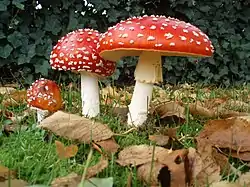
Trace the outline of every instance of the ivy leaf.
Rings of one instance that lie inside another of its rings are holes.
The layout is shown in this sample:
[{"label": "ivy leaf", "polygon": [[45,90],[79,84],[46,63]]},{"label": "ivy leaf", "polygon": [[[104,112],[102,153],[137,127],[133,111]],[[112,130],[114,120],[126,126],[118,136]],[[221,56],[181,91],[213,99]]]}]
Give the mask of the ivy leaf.
[{"label": "ivy leaf", "polygon": [[25,64],[30,62],[30,59],[24,54],[20,54],[18,57],[17,64],[20,65]]},{"label": "ivy leaf", "polygon": [[228,68],[225,64],[222,68],[219,68],[219,74],[221,77],[225,75],[228,75]]},{"label": "ivy leaf", "polygon": [[0,57],[5,58],[9,57],[9,56],[13,50],[13,47],[10,45],[8,44],[3,47],[0,46]]},{"label": "ivy leaf", "polygon": [[51,34],[57,35],[61,30],[61,25],[62,27],[60,20],[61,22],[60,16],[56,15],[52,14],[54,15],[50,15],[46,16],[45,21],[45,25],[44,29],[45,31],[49,31],[53,33]]},{"label": "ivy leaf", "polygon": [[69,22],[68,23],[67,30],[71,31],[76,29],[78,24],[78,19],[76,18],[77,14],[73,11],[75,10],[70,10],[69,17]]},{"label": "ivy leaf", "polygon": [[5,34],[0,30],[0,39],[6,38]]},{"label": "ivy leaf", "polygon": [[46,57],[44,58],[49,59],[49,55],[52,49],[52,42],[50,38],[46,39],[48,40],[44,40],[44,44],[42,46],[41,44],[36,46],[36,55]]},{"label": "ivy leaf", "polygon": [[204,6],[200,6],[199,9],[200,11],[205,13],[209,12],[211,8],[209,7],[211,6],[205,5]]},{"label": "ivy leaf", "polygon": [[36,45],[34,44],[32,44],[28,46],[28,50],[29,48],[27,55],[27,57],[31,59],[32,58],[36,55]]},{"label": "ivy leaf", "polygon": [[7,40],[11,43],[14,48],[16,48],[22,45],[23,45],[22,40],[23,36],[20,32],[16,31],[15,31],[7,37]]},{"label": "ivy leaf", "polygon": [[246,43],[241,45],[241,48],[244,50],[250,51],[250,41],[249,41]]},{"label": "ivy leaf", "polygon": [[109,3],[113,5],[118,6],[119,2],[116,0],[109,0]]},{"label": "ivy leaf", "polygon": [[14,5],[19,9],[24,10],[24,4],[21,4],[27,0],[13,0],[12,3]]},{"label": "ivy leaf", "polygon": [[61,0],[63,5],[62,9],[63,8],[64,9],[68,9],[72,3],[71,1],[67,0]]},{"label": "ivy leaf", "polygon": [[119,11],[116,10],[112,8],[108,10],[107,15],[108,13],[108,18],[109,22],[114,23],[112,22],[117,22],[118,20],[119,14],[120,16]]},{"label": "ivy leaf", "polygon": [[34,42],[37,44],[38,44],[42,42],[43,40],[43,36],[44,38],[45,32],[43,30],[37,29],[37,31],[29,34],[30,38],[36,41]]},{"label": "ivy leaf", "polygon": [[0,0],[0,11],[6,11],[7,10],[7,6],[10,4],[10,0]]},{"label": "ivy leaf", "polygon": [[34,59],[33,57],[32,61],[34,64],[35,69],[35,73],[41,73],[42,76],[48,76],[48,70],[51,68],[49,63],[48,60],[47,60],[43,58],[36,58]]},{"label": "ivy leaf", "polygon": [[88,2],[95,5],[94,8],[98,11],[100,11],[106,9],[110,9],[111,7],[108,1],[98,0],[91,0]]}]

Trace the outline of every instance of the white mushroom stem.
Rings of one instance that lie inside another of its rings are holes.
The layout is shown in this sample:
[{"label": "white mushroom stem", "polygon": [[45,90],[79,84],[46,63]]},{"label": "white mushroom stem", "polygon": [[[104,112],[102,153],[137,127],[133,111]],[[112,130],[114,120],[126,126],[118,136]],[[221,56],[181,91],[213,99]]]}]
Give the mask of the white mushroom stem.
[{"label": "white mushroom stem", "polygon": [[146,121],[149,107],[152,95],[153,88],[153,84],[158,82],[162,82],[163,78],[162,77],[162,68],[161,57],[160,53],[156,52],[142,52],[142,54],[140,55],[138,63],[136,67],[135,74],[135,78],[136,82],[131,102],[129,106],[128,121],[127,120],[128,125],[140,126]]},{"label": "white mushroom stem", "polygon": [[42,121],[49,115],[49,111],[47,110],[43,110],[35,107],[31,107],[31,109],[36,110],[37,114],[37,122],[38,124]]},{"label": "white mushroom stem", "polygon": [[96,117],[100,112],[100,103],[99,92],[98,79],[96,76],[88,74],[89,73],[82,72],[81,75],[81,90],[82,108],[82,115],[92,118],[92,117]]}]

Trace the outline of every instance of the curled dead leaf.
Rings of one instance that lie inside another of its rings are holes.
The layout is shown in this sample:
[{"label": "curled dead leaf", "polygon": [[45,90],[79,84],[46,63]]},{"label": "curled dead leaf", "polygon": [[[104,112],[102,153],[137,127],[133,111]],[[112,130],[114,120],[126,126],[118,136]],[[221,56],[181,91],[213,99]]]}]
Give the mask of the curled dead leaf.
[{"label": "curled dead leaf", "polygon": [[250,172],[246,172],[246,173],[240,175],[236,182],[240,184],[241,186],[242,184],[242,187],[250,186]]},{"label": "curled dead leaf", "polygon": [[11,170],[8,168],[4,166],[0,165],[0,182],[2,182],[6,180],[8,180],[8,178],[11,178],[12,179],[16,177],[16,172]]},{"label": "curled dead leaf", "polygon": [[166,102],[153,107],[150,109],[150,113],[153,114],[159,115],[162,121],[163,120],[167,122],[165,123],[184,123],[186,119],[185,110],[185,108],[181,106],[178,102],[172,101],[168,102]]},{"label": "curled dead leaf", "polygon": [[59,177],[53,180],[51,184],[51,187],[60,187],[64,186],[71,187],[77,187],[81,180],[81,176],[80,176],[75,173],[70,173],[69,175],[61,177]]},{"label": "curled dead leaf", "polygon": [[65,159],[73,157],[77,154],[78,150],[78,147],[75,145],[73,145],[65,146],[62,142],[55,140],[56,150],[57,154],[60,159]]},{"label": "curled dead leaf", "polygon": [[114,139],[115,138],[111,138],[109,139],[97,142],[95,143],[97,144],[103,148],[106,152],[111,153],[116,153],[118,150],[120,146],[118,145]]},{"label": "curled dead leaf", "polygon": [[141,165],[152,161],[153,151],[154,149],[154,156],[153,160],[157,160],[157,156],[155,155],[160,155],[163,153],[169,153],[170,150],[161,147],[155,146],[155,147],[147,145],[134,145],[127,147],[120,151],[118,155],[118,159],[115,161],[122,166],[132,165],[135,166]]},{"label": "curled dead leaf", "polygon": [[220,171],[221,175],[230,175],[230,173],[234,172],[233,170],[233,166],[231,166],[231,164],[229,162],[228,157],[227,157],[223,154],[219,152],[216,148],[212,148],[212,155],[215,160],[220,167]]},{"label": "curled dead leaf", "polygon": [[11,187],[9,186],[14,187],[27,187],[28,183],[25,181],[18,179],[12,179],[8,181],[9,180],[7,180],[3,182],[0,182],[0,186],[3,187]]},{"label": "curled dead leaf", "polygon": [[216,116],[216,113],[215,112],[208,109],[202,106],[198,103],[194,103],[196,104],[190,104],[189,107],[189,112],[193,115],[199,115],[205,117],[211,118]]},{"label": "curled dead leaf", "polygon": [[25,90],[17,90],[9,94],[4,96],[4,100],[3,100],[2,104],[7,107],[8,106],[18,106],[18,105],[26,103],[27,95],[27,91]]},{"label": "curled dead leaf", "polygon": [[169,138],[168,136],[162,135],[149,135],[149,140],[150,140],[156,143],[156,145],[163,146],[168,144]]},{"label": "curled dead leaf", "polygon": [[[142,165],[138,167],[137,171],[137,175],[139,180],[145,182],[146,184],[150,184],[152,186],[159,186],[159,178],[160,170],[166,166],[158,162],[153,162],[153,164],[150,162],[147,163]],[[169,172],[165,174],[165,177],[169,182],[170,185],[170,170]],[[168,186],[170,186],[169,184]]]},{"label": "curled dead leaf", "polygon": [[[220,148],[225,148],[233,151],[233,154],[230,156],[234,156],[244,158],[249,161],[248,155],[250,154],[246,154],[250,151],[250,125],[249,116],[244,116],[246,117],[241,116],[243,117],[234,117],[225,119],[217,120],[211,120],[206,123],[203,130],[202,130],[197,138],[198,143],[199,142],[206,142],[212,145],[213,146]],[[241,154],[245,152],[247,153],[245,154]]]},{"label": "curled dead leaf", "polygon": [[[194,158],[193,157],[194,161],[192,165],[194,171],[196,168],[196,176],[195,177],[193,173],[193,176],[194,177],[193,181],[196,185],[201,186],[205,186],[212,183],[217,182],[221,180],[220,171],[221,173],[220,167],[215,159],[213,155],[213,149],[211,145],[206,142],[199,142],[197,146],[197,150],[198,150],[195,154],[191,155],[199,158]],[[192,158],[190,155],[189,159],[189,163]]]},{"label": "curled dead leaf", "polygon": [[233,183],[226,181],[219,181],[221,182],[216,182],[210,185],[210,187],[244,187],[240,185],[239,184]]},{"label": "curled dead leaf", "polygon": [[118,89],[115,87],[108,86],[100,90],[101,95],[102,99],[104,102],[104,104],[110,104],[115,102],[116,104],[117,102],[121,104],[125,105],[129,104],[132,97],[132,94],[127,91],[123,89]]},{"label": "curled dead leaf", "polygon": [[99,161],[96,165],[92,166],[87,169],[87,173],[86,178],[88,179],[95,176],[96,175],[101,172],[106,168],[108,167],[108,160],[107,160],[103,157],[101,157]]},{"label": "curled dead leaf", "polygon": [[0,87],[0,95],[8,95],[16,91],[16,89],[12,87]]},{"label": "curled dead leaf", "polygon": [[171,152],[167,154],[160,155],[156,162],[149,162],[138,167],[137,174],[141,180],[145,182],[154,186],[158,186],[160,182],[161,186],[186,187],[188,182],[186,178],[185,167],[185,162],[186,150],[177,150]]},{"label": "curled dead leaf", "polygon": [[240,116],[247,115],[247,113],[245,112],[240,112],[243,111],[248,111],[249,107],[249,105],[248,104],[241,101],[239,101],[227,98],[228,97],[223,97],[225,98],[220,98],[208,99],[202,102],[200,101],[196,101],[196,102],[189,105],[189,110],[192,115],[197,115],[210,118],[215,117],[226,118]]},{"label": "curled dead leaf", "polygon": [[96,142],[104,140],[111,138],[114,134],[107,125],[103,124],[99,122],[93,122],[92,120],[79,116],[75,114],[70,114],[65,112],[59,111],[58,111],[45,119],[44,119],[38,127],[51,131],[59,136],[85,143],[89,143],[92,141]]},{"label": "curled dead leaf", "polygon": [[197,150],[191,147],[188,149],[187,162],[188,160],[186,167],[186,174],[190,181],[190,184],[194,184],[194,182],[198,174],[202,171],[203,167],[203,165],[201,157],[198,153]]},{"label": "curled dead leaf", "polygon": [[[140,145],[133,145],[135,146],[130,146],[126,148],[119,153],[117,163],[123,166],[130,165],[135,166],[139,166],[138,171],[138,175],[143,181],[148,183],[152,182],[152,185],[157,185],[159,181],[163,184],[169,183],[173,186],[178,187],[184,187],[186,186],[185,161],[188,152],[186,149],[173,151],[160,147],[156,146]],[[152,169],[152,160],[155,165]],[[150,179],[149,175],[152,171]],[[169,178],[169,171],[171,173]]]}]

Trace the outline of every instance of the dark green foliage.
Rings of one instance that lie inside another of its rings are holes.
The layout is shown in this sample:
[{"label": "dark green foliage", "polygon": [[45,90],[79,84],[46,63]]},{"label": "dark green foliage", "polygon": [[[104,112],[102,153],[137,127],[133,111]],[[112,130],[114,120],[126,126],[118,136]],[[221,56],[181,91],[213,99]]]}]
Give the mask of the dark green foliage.
[{"label": "dark green foliage", "polygon": [[[119,21],[126,18],[145,14],[162,14],[168,16],[172,16],[191,23],[197,26],[209,36],[213,43],[216,51],[213,58],[204,58],[200,59],[194,58],[177,57],[163,58],[164,73],[164,77],[167,82],[173,83],[184,82],[196,82],[221,84],[226,85],[243,83],[250,81],[250,2],[247,0],[219,0],[214,2],[199,0],[92,0],[88,0],[95,6],[87,6],[83,0],[41,0],[38,2],[42,5],[42,9],[36,9],[36,1],[26,0],[0,0],[0,69],[7,66],[19,70],[13,73],[17,76],[25,77],[26,83],[29,83],[39,76],[47,77],[50,73],[55,74],[50,68],[49,63],[49,55],[52,47],[60,37],[73,30],[79,28],[90,27],[98,30],[102,32],[106,31],[108,27],[113,25]],[[118,69],[113,78],[118,79],[119,75],[124,79],[128,73],[131,78],[136,64],[134,60],[123,60],[127,63],[118,66]],[[101,14],[106,11],[106,16]]]}]

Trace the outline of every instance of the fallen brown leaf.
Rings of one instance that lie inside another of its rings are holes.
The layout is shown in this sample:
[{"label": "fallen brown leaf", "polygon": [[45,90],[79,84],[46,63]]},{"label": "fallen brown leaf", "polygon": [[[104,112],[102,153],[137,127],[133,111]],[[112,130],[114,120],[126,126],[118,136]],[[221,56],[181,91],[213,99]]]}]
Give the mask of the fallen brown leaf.
[{"label": "fallen brown leaf", "polygon": [[135,166],[141,165],[152,161],[153,151],[154,150],[154,156],[153,160],[157,161],[157,155],[160,155],[164,153],[168,154],[170,150],[166,149],[162,147],[155,146],[155,149],[153,146],[145,145],[134,145],[127,147],[120,151],[118,155],[118,159],[115,161],[122,166],[132,165]]},{"label": "fallen brown leaf", "polygon": [[73,157],[77,154],[78,150],[78,147],[75,145],[73,145],[65,146],[62,142],[55,140],[56,150],[57,154],[60,159],[65,159]]},{"label": "fallen brown leaf", "polygon": [[116,104],[117,102],[119,103],[126,106],[130,101],[132,97],[132,94],[127,91],[122,89],[118,89],[115,87],[108,86],[100,90],[101,96],[104,102],[104,104],[110,104],[115,102]]},{"label": "fallen brown leaf", "polygon": [[[138,175],[143,181],[148,183],[152,182],[151,186],[152,185],[158,185],[159,177],[161,178],[160,182],[165,185],[167,183],[171,183],[171,186],[181,187],[185,187],[186,183],[185,166],[185,161],[188,151],[184,149],[182,150],[177,150],[173,151],[160,147],[156,146],[140,145],[135,145],[126,148],[119,153],[117,163],[123,166],[130,165],[135,166],[139,166],[138,171]],[[156,167],[151,171],[151,165],[152,160]],[[150,171],[152,173],[151,178],[149,177]],[[168,170],[170,171],[170,178],[168,175]],[[154,155],[152,154],[154,149]]]},{"label": "fallen brown leaf", "polygon": [[203,130],[202,130],[197,138],[198,143],[199,142],[206,142],[212,145],[213,146],[220,148],[225,148],[230,150],[234,153],[230,156],[234,156],[246,159],[246,160],[250,160],[250,158],[248,158],[249,154],[241,154],[245,152],[248,153],[250,150],[250,122],[249,120],[250,116],[243,116],[241,117],[235,117],[219,120],[211,120],[206,123]]},{"label": "fallen brown leaf", "polygon": [[168,136],[162,135],[149,135],[149,140],[150,140],[156,143],[156,145],[163,146],[168,144],[169,138]]},{"label": "fallen brown leaf", "polygon": [[79,116],[75,114],[71,114],[60,111],[58,111],[45,119],[44,119],[38,127],[51,131],[56,134],[63,137],[85,143],[89,143],[92,141],[96,142],[104,140],[111,138],[114,134],[107,125],[103,124],[99,122],[95,122],[89,119],[82,117]]},{"label": "fallen brown leaf", "polygon": [[198,151],[188,156],[189,162],[191,167],[192,167],[191,171],[195,171],[195,175],[193,172],[192,177],[194,177],[193,182],[194,183],[198,186],[205,186],[221,180],[220,171],[221,173],[220,167],[213,156],[213,149],[211,145],[210,145],[206,142],[199,142],[197,146]]},{"label": "fallen brown leaf", "polygon": [[8,180],[8,178],[11,178],[12,179],[16,177],[16,172],[11,170],[8,168],[4,166],[0,165],[0,182],[2,182],[6,180]]},{"label": "fallen brown leaf", "polygon": [[16,172],[11,170],[8,168],[4,166],[0,165],[0,186],[3,187],[7,187],[11,186],[16,187],[26,187],[27,184],[28,183],[22,180],[16,179]]},{"label": "fallen brown leaf", "polygon": [[216,148],[212,148],[212,156],[215,160],[216,162],[220,167],[221,176],[222,175],[230,175],[231,172],[235,172],[231,170],[233,169],[231,168],[233,168],[229,162],[228,157],[227,157],[223,154],[219,152],[218,151]]},{"label": "fallen brown leaf", "polygon": [[51,187],[61,187],[65,186],[70,187],[77,187],[81,180],[81,176],[80,176],[75,173],[72,173],[68,175],[63,177],[59,177],[53,180],[51,184]]},{"label": "fallen brown leaf", "polygon": [[163,133],[162,131],[163,135],[168,136],[168,137],[173,139],[177,139],[177,131],[179,127],[174,127],[176,128],[170,128],[164,129]]},{"label": "fallen brown leaf", "polygon": [[0,182],[0,186],[3,187],[11,187],[9,186],[14,187],[27,187],[28,183],[22,180],[16,179],[12,179],[9,181],[7,180],[3,182]]},{"label": "fallen brown leaf", "polygon": [[197,115],[205,117],[211,118],[216,116],[216,112],[212,110],[210,110],[200,105],[199,102],[198,103],[192,104],[189,105],[189,112],[193,115]]},{"label": "fallen brown leaf", "polygon": [[198,174],[202,171],[203,167],[203,163],[200,155],[197,151],[197,150],[191,147],[188,150],[187,160],[186,167],[186,173],[188,180],[189,178],[190,184],[194,184],[194,180],[195,181]]},{"label": "fallen brown leaf", "polygon": [[27,93],[27,91],[25,90],[17,90],[9,94],[4,96],[4,100],[3,100],[2,104],[7,107],[8,106],[18,106],[18,105],[26,103]]},{"label": "fallen brown leaf", "polygon": [[108,167],[108,160],[103,157],[101,157],[98,163],[95,165],[88,168],[87,171],[86,179],[88,179],[95,176],[96,175],[101,172],[106,168]]},{"label": "fallen brown leaf", "polygon": [[1,95],[5,95],[8,94],[8,95],[16,91],[16,89],[12,87],[0,87],[0,93]]},{"label": "fallen brown leaf", "polygon": [[128,107],[126,106],[116,106],[112,108],[112,113],[116,116],[121,118],[121,121],[125,122],[127,119],[127,115],[129,111]]},{"label": "fallen brown leaf", "polygon": [[244,187],[240,185],[235,183],[231,183],[227,181],[219,181],[221,182],[216,182],[210,185],[210,187]]},{"label": "fallen brown leaf", "polygon": [[[197,115],[210,118],[214,117],[227,118],[231,117],[247,115],[247,113],[245,112],[240,112],[243,111],[248,111],[249,107],[248,104],[241,101],[239,101],[227,98],[228,97],[226,97],[222,98],[208,99],[202,102],[200,101],[196,101],[196,102],[189,105],[189,110],[192,115]],[[236,111],[239,110],[241,111]]]},{"label": "fallen brown leaf", "polygon": [[97,144],[103,148],[106,152],[111,153],[116,153],[118,150],[120,146],[118,145],[114,139],[115,138],[111,138],[109,139],[97,142],[95,143]]},{"label": "fallen brown leaf", "polygon": [[[158,162],[153,162],[153,164],[150,162],[147,163],[142,165],[138,167],[137,171],[137,175],[139,180],[145,182],[146,184],[150,184],[152,186],[159,186],[159,181],[158,176],[159,178],[160,170],[165,167],[167,167],[166,166]],[[169,176],[166,174],[165,178],[168,180],[170,185],[170,170],[169,172]]]},{"label": "fallen brown leaf", "polygon": [[150,109],[150,113],[154,115],[155,114],[160,116],[162,122],[162,120],[166,121],[166,123],[184,123],[186,119],[185,111],[184,107],[183,107],[178,103],[174,101],[169,101],[171,102],[167,102],[157,105],[158,106],[154,106]]},{"label": "fallen brown leaf", "polygon": [[226,155],[236,158],[246,161],[250,161],[250,151],[240,152],[229,150],[226,152],[225,150],[224,152]]},{"label": "fallen brown leaf", "polygon": [[235,181],[241,185],[243,186],[241,187],[246,187],[250,185],[250,172],[246,172],[246,173],[240,175],[238,179]]}]

